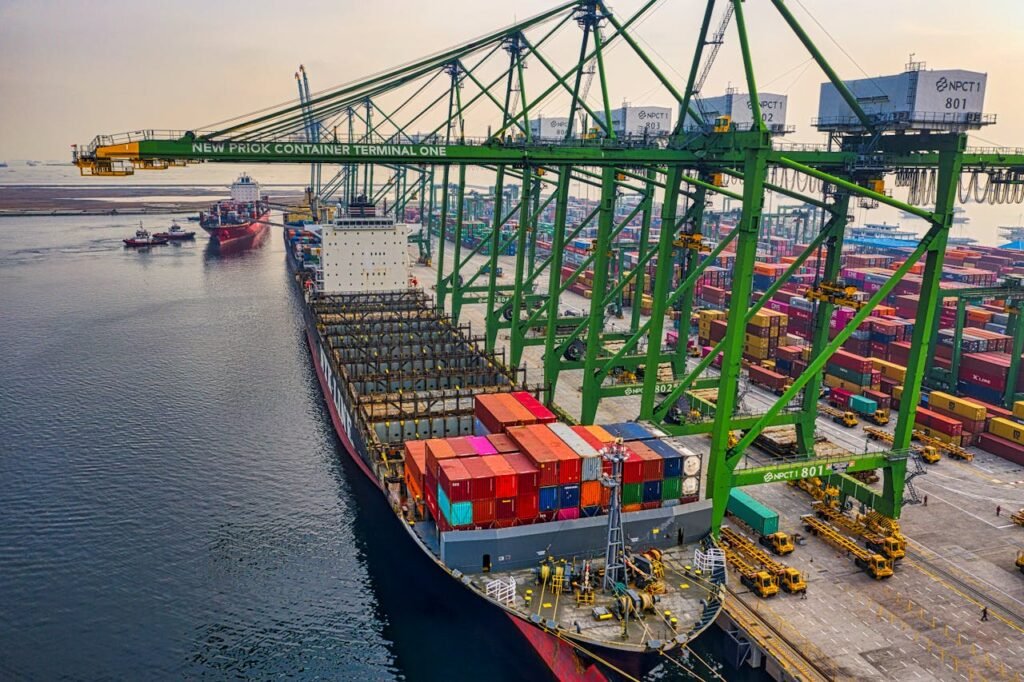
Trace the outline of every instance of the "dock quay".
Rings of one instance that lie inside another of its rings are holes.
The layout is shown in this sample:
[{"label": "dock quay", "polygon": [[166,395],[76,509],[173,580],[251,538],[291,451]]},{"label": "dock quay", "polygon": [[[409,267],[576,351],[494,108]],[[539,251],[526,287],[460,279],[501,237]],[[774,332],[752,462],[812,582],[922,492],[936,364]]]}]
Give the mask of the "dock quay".
[{"label": "dock quay", "polygon": [[[779,529],[798,535],[798,546],[783,562],[802,571],[808,583],[806,598],[781,592],[770,599],[759,598],[730,571],[729,586],[717,624],[735,643],[733,656],[777,680],[1023,680],[1024,672],[1024,583],[1013,564],[1014,549],[1024,543],[1024,529],[1009,521],[1009,510],[1024,507],[1024,468],[973,447],[972,463],[947,457],[914,481],[920,496],[928,495],[928,503],[905,507],[900,523],[909,545],[892,578],[879,582],[858,569],[850,559],[804,531],[800,517],[813,513],[811,497],[795,485],[747,486],[744,490],[779,514]],[[872,446],[862,428],[847,429],[821,416],[817,427],[829,441],[854,453]],[[639,398],[625,397],[602,402],[597,415],[606,421],[635,418]],[[582,372],[565,372],[554,399],[564,406],[578,403]],[[711,448],[708,436],[681,436],[677,440],[705,457]],[[742,466],[761,466],[773,463],[773,456],[751,447]],[[524,355],[528,378],[541,367],[541,348],[527,348]],[[461,316],[475,327],[484,325],[483,306],[467,306]],[[754,387],[745,396],[752,406],[766,406],[775,396]],[[414,273],[425,282],[433,281],[437,270],[418,265]],[[750,531],[730,519],[727,524],[749,535]],[[575,297],[582,311],[589,302],[584,297]],[[499,348],[507,344],[507,335],[498,334]],[[510,268],[513,258],[502,257],[503,267]],[[1002,505],[1003,516],[995,516],[996,504]],[[979,620],[987,605],[988,621]]]}]

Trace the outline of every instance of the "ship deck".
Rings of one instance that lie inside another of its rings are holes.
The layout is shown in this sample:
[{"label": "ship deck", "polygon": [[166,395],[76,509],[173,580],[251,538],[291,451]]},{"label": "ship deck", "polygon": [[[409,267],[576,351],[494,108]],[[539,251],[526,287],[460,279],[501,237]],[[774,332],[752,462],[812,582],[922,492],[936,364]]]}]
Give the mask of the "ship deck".
[{"label": "ship deck", "polygon": [[[475,577],[484,581],[512,577],[516,582],[515,610],[525,617],[543,624],[550,629],[557,628],[576,635],[576,639],[597,643],[607,646],[646,647],[648,642],[667,643],[679,637],[680,642],[688,641],[691,629],[697,628],[705,614],[706,600],[718,593],[718,588],[706,577],[690,569],[696,545],[690,544],[663,550],[665,592],[657,595],[656,611],[645,613],[641,619],[631,618],[625,622],[614,617],[598,621],[593,614],[594,607],[607,607],[612,598],[611,593],[601,593],[599,580],[594,578],[598,586],[593,603],[578,603],[575,594],[570,590],[556,593],[541,584],[536,569],[524,569],[499,573],[481,574]],[[603,557],[594,560],[595,568],[604,565]],[[527,594],[531,592],[531,604],[526,603]],[[677,623],[673,626],[670,617],[675,617]]]}]

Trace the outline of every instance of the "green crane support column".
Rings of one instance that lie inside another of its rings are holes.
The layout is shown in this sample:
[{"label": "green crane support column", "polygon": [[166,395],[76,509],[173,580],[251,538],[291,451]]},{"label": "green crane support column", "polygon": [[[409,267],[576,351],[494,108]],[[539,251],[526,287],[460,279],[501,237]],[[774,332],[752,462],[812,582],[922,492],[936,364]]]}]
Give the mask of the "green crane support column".
[{"label": "green crane support column", "polygon": [[[836,193],[833,216],[822,229],[830,233],[826,241],[827,252],[821,281],[835,283],[840,274],[842,259],[843,238],[850,196],[847,192]],[[805,387],[800,418],[796,425],[799,452],[814,456],[815,424],[818,412],[818,400],[822,379],[822,373],[815,373]],[[811,357],[818,357],[828,344],[831,322],[834,306],[831,302],[819,300],[813,322],[811,345]],[[819,262],[816,267],[822,267]]]},{"label": "green crane support column", "polygon": [[[458,181],[455,231],[453,248],[452,271],[448,278],[442,278],[442,283],[449,283],[452,296],[452,319],[457,323],[461,314],[462,300],[461,292],[462,286],[460,282],[461,275],[459,265],[461,261],[461,250],[463,237],[464,217],[464,197],[466,181],[466,164],[460,164],[458,168]],[[443,298],[444,294],[439,288],[439,296]]]},{"label": "green crane support column", "polygon": [[549,391],[549,404],[554,402],[554,397],[559,371],[560,359],[556,352],[558,319],[559,315],[559,298],[558,293],[561,282],[566,226],[567,209],[570,181],[570,167],[564,166],[559,168],[559,177],[556,191],[555,210],[552,233],[551,260],[549,267],[546,329],[543,360],[544,370],[544,382]]},{"label": "green crane support column", "polygon": [[493,228],[491,236],[490,270],[488,274],[488,285],[485,338],[485,348],[487,352],[493,352],[496,344],[499,318],[496,302],[497,286],[497,256],[500,245],[500,237],[502,222],[505,164],[497,165],[495,184],[493,210]]},{"label": "green crane support column", "polygon": [[516,369],[520,365],[524,346],[525,332],[521,325],[522,308],[526,292],[524,285],[524,271],[526,262],[527,238],[529,231],[533,228],[531,196],[533,185],[530,168],[525,167],[523,171],[520,219],[517,228],[516,256],[515,263],[514,286],[511,303],[510,356],[510,366]]},{"label": "green crane support column", "polygon": [[767,153],[770,147],[770,140],[767,133],[762,133],[762,146],[749,148],[746,152],[744,167],[743,205],[741,216],[736,227],[737,247],[731,299],[727,319],[729,332],[725,341],[708,468],[706,496],[713,500],[711,527],[716,535],[724,517],[732,480],[732,469],[727,462],[728,440],[737,394],[744,340],[745,319],[752,291],[753,273],[758,243],[758,229],[760,225],[764,199],[764,185],[767,169]]},{"label": "green crane support column", "polygon": [[600,397],[598,389],[600,384],[596,373],[598,354],[602,347],[602,338],[605,320],[604,304],[611,244],[612,229],[615,221],[614,212],[616,195],[615,178],[616,170],[612,167],[604,167],[602,171],[601,193],[597,235],[593,247],[595,251],[593,286],[588,325],[582,387],[581,424],[593,424],[595,419]]},{"label": "green crane support column", "polygon": [[[1024,351],[1024,323],[1020,309],[1022,301],[1018,300],[1010,301],[1006,301],[1011,310],[1008,321],[1007,329],[1012,336],[1011,361],[1006,390],[1004,397],[1004,407],[1011,409],[1018,396],[1017,385],[1017,378],[1021,360],[1021,356]],[[952,381],[956,381],[957,376],[955,373]]]},{"label": "green crane support column", "polygon": [[444,266],[446,246],[446,230],[449,205],[449,180],[450,166],[444,165],[442,176],[443,181],[438,246],[436,291],[438,307],[443,310],[445,305]]},{"label": "green crane support column", "polygon": [[[687,348],[689,340],[690,320],[696,294],[696,281],[689,292],[684,293],[680,301],[679,322],[676,351],[673,357],[673,378],[678,379],[686,374]],[[703,219],[706,201],[707,189],[698,185],[691,209],[687,212],[691,216],[692,224],[691,234],[703,236]],[[701,259],[699,250],[686,250],[682,253],[685,265],[680,274],[682,283],[687,281],[700,263]],[[702,174],[701,179],[707,182],[711,181],[709,174]]]},{"label": "green crane support column", "polygon": [[653,411],[657,384],[657,368],[660,361],[664,321],[667,310],[668,293],[672,278],[673,268],[665,264],[671,264],[676,218],[681,180],[681,169],[675,165],[668,167],[665,183],[665,195],[662,210],[662,222],[658,245],[657,262],[652,297],[654,303],[648,331],[648,344],[639,419],[650,419]]},{"label": "green crane support column", "polygon": [[[541,202],[541,197],[542,183],[540,177],[536,177],[534,182],[532,191],[533,205],[531,209],[533,218],[530,224],[530,231],[528,235],[529,240],[528,245],[528,255],[527,272],[533,275],[536,271],[536,256],[538,233],[538,226],[540,223],[540,214],[543,209]],[[542,171],[538,168],[538,173]]]},{"label": "green crane support column", "polygon": [[[955,148],[939,150],[936,203],[934,225],[940,229],[927,248],[926,259],[907,368],[893,443],[893,450],[904,450],[910,447],[915,417],[925,367],[926,335],[933,329],[933,319],[937,314],[943,262],[949,231],[952,225],[964,150],[966,146],[966,135],[955,136]],[[903,460],[883,469],[883,508],[878,510],[894,519],[900,517],[907,463]]]},{"label": "green crane support column", "polygon": [[[654,198],[656,171],[652,168],[647,168],[646,175],[645,193],[642,204],[641,231],[638,252],[638,260],[643,258],[645,252],[653,246],[649,244]],[[633,278],[634,292],[632,303],[630,329],[633,334],[639,329],[645,276],[646,273],[639,273]]]}]

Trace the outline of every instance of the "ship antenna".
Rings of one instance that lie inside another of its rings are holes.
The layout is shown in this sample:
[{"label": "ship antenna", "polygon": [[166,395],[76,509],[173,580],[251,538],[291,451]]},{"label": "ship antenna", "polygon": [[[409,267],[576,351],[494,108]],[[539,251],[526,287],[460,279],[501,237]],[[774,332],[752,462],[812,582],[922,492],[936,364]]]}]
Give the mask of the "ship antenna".
[{"label": "ship antenna", "polygon": [[601,485],[611,490],[608,518],[608,536],[606,548],[605,570],[602,586],[602,591],[616,593],[619,584],[625,581],[624,535],[621,514],[621,488],[623,464],[627,457],[627,453],[621,439],[616,439],[616,442],[605,447],[601,452],[602,458],[612,464],[612,475],[603,474],[600,480]]}]

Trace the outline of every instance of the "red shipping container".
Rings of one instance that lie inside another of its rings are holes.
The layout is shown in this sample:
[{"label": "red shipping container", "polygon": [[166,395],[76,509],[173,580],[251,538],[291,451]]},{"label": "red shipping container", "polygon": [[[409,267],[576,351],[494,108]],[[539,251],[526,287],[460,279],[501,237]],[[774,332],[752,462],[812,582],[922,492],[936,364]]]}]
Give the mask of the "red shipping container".
[{"label": "red shipping container", "polygon": [[496,433],[485,436],[498,453],[509,453],[518,452],[519,448],[515,442],[505,433]]},{"label": "red shipping container", "polygon": [[471,476],[460,459],[449,459],[440,461],[438,481],[440,488],[444,491],[450,502],[459,502],[472,500],[470,486]]},{"label": "red shipping container", "polygon": [[537,421],[539,423],[551,423],[557,421],[557,417],[545,406],[532,395],[527,392],[513,392],[511,395],[526,408]]},{"label": "red shipping container", "polygon": [[664,458],[639,441],[632,441],[628,444],[627,448],[643,460],[642,471],[643,481],[655,481],[663,479],[663,474]]},{"label": "red shipping container", "polygon": [[915,419],[915,423],[925,426],[934,430],[950,436],[959,436],[962,432],[962,424],[958,421],[949,418],[929,409],[919,407],[916,412]]},{"label": "red shipping container", "polygon": [[990,453],[1019,465],[1024,465],[1024,446],[990,433],[983,433],[978,436],[978,447]]},{"label": "red shipping container", "polygon": [[479,394],[475,396],[474,415],[490,433],[499,433],[505,431],[508,427],[534,423],[532,415],[520,404],[506,394],[500,393],[496,394]]},{"label": "red shipping container", "polygon": [[476,449],[470,441],[465,437],[455,437],[447,439],[452,449],[457,457],[474,457],[478,455]]},{"label": "red shipping container", "polygon": [[870,359],[857,354],[852,353],[842,350],[837,350],[831,357],[829,361],[837,366],[845,368],[858,373],[866,373],[872,371],[873,367]]},{"label": "red shipping container", "polygon": [[539,470],[526,456],[521,453],[510,453],[502,456],[516,474],[517,497],[528,495],[537,496],[540,484],[540,474]]},{"label": "red shipping container", "polygon": [[495,479],[493,471],[483,458],[477,457],[459,459],[470,476],[470,499],[474,501],[486,499],[493,499],[495,495]]},{"label": "red shipping container", "polygon": [[473,525],[481,527],[488,527],[496,520],[496,504],[494,499],[481,499],[472,502],[473,510]]},{"label": "red shipping container", "polygon": [[517,474],[515,470],[507,461],[503,456],[488,456],[481,459],[491,470],[494,475],[494,495],[498,498],[511,498],[516,497],[518,488],[517,483]]},{"label": "red shipping container", "polygon": [[[552,453],[548,444],[543,441],[535,428],[528,426],[510,427],[508,433],[519,446],[522,452],[538,469],[540,473],[540,485],[544,487],[558,485],[559,481],[558,468],[558,457]],[[543,432],[552,435],[546,428],[542,426]]]},{"label": "red shipping container", "polygon": [[606,444],[585,426],[571,426],[571,430],[578,435],[593,448],[599,451],[603,449]]},{"label": "red shipping container", "polygon": [[521,521],[533,522],[539,515],[539,501],[536,493],[534,494],[517,496],[516,501],[516,517]]},{"label": "red shipping container", "polygon": [[988,374],[966,368],[962,364],[959,371],[959,380],[974,384],[980,386],[988,387],[1001,392],[1005,390],[1007,378],[1005,373],[1001,375],[996,375]]},{"label": "red shipping container", "polygon": [[844,409],[849,407],[849,401],[852,395],[854,395],[851,391],[840,388],[832,388],[829,394],[829,398],[828,402],[834,406],[844,408]]},{"label": "red shipping container", "polygon": [[[626,448],[627,457],[623,464],[623,483],[642,483],[644,479],[644,471],[643,467],[644,463],[644,459],[638,455],[629,447]],[[611,462],[605,462],[606,466],[610,467]]]},{"label": "red shipping container", "polygon": [[495,509],[495,516],[498,521],[514,520],[516,517],[516,497],[509,498],[500,498],[496,500]]},{"label": "red shipping container", "polygon": [[882,391],[876,390],[866,389],[860,394],[864,397],[874,400],[877,404],[879,409],[889,409],[890,405],[890,396]]}]

